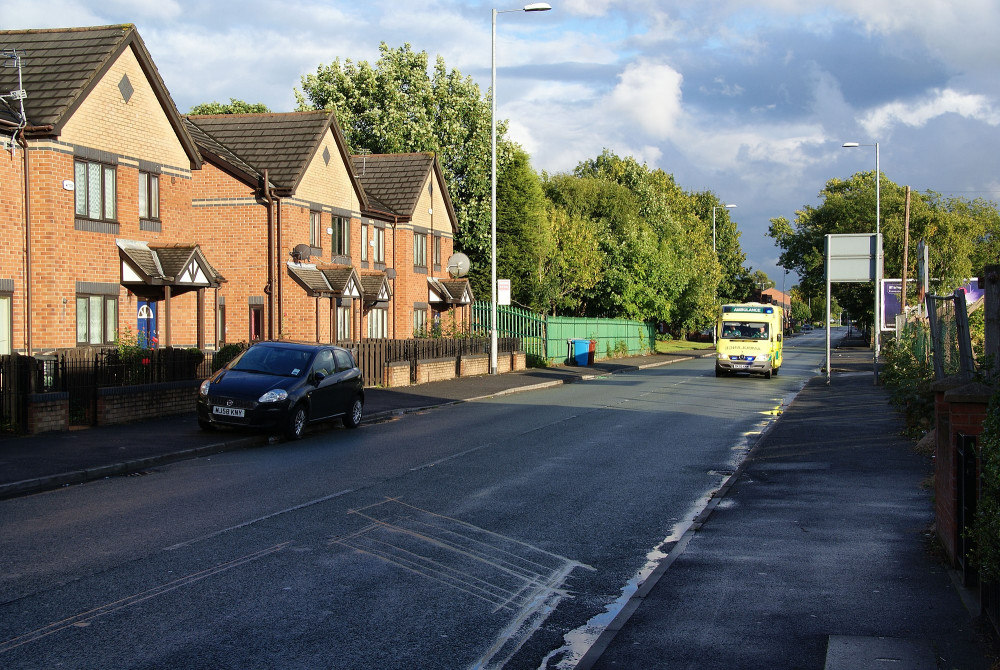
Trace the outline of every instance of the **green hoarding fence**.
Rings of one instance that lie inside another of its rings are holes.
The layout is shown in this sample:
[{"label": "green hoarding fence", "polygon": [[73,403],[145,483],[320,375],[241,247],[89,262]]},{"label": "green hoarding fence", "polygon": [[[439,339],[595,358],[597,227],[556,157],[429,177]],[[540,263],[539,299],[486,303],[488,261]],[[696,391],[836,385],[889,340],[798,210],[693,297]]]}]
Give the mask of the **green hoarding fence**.
[{"label": "green hoarding fence", "polygon": [[[498,337],[520,337],[526,353],[531,357],[544,358],[550,363],[560,364],[570,362],[570,340],[583,339],[596,341],[595,359],[647,354],[655,350],[655,324],[619,319],[543,316],[525,309],[507,306],[497,306]],[[473,333],[489,333],[491,303],[480,301],[474,303],[472,313]]]}]

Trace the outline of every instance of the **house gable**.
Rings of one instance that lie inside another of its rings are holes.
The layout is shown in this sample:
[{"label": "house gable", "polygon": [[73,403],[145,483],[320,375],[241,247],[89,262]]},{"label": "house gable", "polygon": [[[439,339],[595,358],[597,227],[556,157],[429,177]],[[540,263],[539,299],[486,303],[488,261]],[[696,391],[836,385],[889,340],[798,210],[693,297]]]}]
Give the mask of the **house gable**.
[{"label": "house gable", "polygon": [[[169,162],[185,170],[200,167],[200,157],[153,62],[134,26],[124,25],[44,30],[0,31],[0,47],[17,50],[22,57],[21,83],[27,94],[24,105],[29,137],[58,137],[65,142],[162,163]],[[16,89],[18,73],[14,68],[0,68],[0,90]],[[0,118],[17,122],[13,110],[0,110]],[[169,147],[148,147],[150,141],[164,141]],[[112,127],[120,129],[117,135],[109,137],[106,131]],[[129,153],[140,144],[145,148]],[[71,135],[65,137],[68,124]]]},{"label": "house gable", "polygon": [[59,139],[63,142],[148,161],[187,171],[191,163],[189,155],[174,129],[151,84],[132,49],[126,49],[96,82],[64,125]]},{"label": "house gable", "polygon": [[326,133],[304,172],[295,193],[296,199],[319,203],[350,203],[352,213],[360,215],[360,203],[354,188],[355,181],[351,177],[349,164],[345,163],[343,156],[337,145],[336,134],[331,130]]}]

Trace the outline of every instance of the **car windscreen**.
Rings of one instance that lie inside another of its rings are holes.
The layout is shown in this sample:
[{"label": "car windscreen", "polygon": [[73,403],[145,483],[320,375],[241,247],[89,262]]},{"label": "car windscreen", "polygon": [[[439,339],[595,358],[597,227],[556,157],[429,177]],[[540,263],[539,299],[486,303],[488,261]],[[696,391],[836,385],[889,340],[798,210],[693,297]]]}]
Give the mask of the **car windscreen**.
[{"label": "car windscreen", "polygon": [[251,347],[230,366],[230,370],[285,376],[297,377],[309,370],[310,352],[290,348],[270,347]]},{"label": "car windscreen", "polygon": [[721,337],[725,339],[767,339],[769,336],[769,330],[767,322],[739,321],[724,321],[723,325]]}]

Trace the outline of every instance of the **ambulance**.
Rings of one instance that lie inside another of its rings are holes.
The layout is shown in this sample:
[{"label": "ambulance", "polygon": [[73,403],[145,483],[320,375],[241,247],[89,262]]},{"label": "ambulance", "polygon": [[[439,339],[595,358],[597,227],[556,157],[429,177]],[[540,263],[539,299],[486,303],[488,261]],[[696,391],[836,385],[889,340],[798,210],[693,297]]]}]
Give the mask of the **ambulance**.
[{"label": "ambulance", "polygon": [[717,327],[717,353],[715,367],[716,376],[730,375],[738,372],[763,375],[767,379],[778,372],[782,363],[783,311],[779,305],[756,303],[723,305]]}]

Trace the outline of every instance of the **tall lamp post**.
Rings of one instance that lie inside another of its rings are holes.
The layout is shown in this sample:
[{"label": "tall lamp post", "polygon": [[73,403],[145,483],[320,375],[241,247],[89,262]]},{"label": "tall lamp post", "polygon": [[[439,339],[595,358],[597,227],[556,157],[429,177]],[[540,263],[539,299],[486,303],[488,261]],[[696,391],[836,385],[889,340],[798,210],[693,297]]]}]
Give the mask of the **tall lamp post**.
[{"label": "tall lamp post", "polygon": [[[716,210],[724,208],[729,209],[736,208],[737,204],[725,204],[712,207],[712,220],[713,242],[713,254],[718,262],[716,248]],[[714,346],[717,341],[716,328],[715,324],[713,324],[712,331],[712,340]],[[717,286],[713,301],[718,299],[717,292]]]},{"label": "tall lamp post", "polygon": [[869,144],[860,144],[856,142],[848,142],[841,145],[845,148],[855,148],[863,146],[875,148],[876,213],[875,211],[876,234],[877,238],[876,243],[876,281],[874,306],[875,312],[873,338],[874,348],[873,371],[876,384],[878,380],[878,361],[880,350],[881,316],[881,285],[883,277],[882,256],[882,249],[880,233],[880,180],[879,143]]},{"label": "tall lamp post", "polygon": [[499,13],[548,11],[552,7],[546,3],[530,3],[519,9],[502,10],[492,9],[491,60],[491,274],[490,375],[497,374],[498,343],[497,338],[497,253],[496,230],[496,189],[497,181],[496,166],[497,162],[496,81],[496,21]]}]

